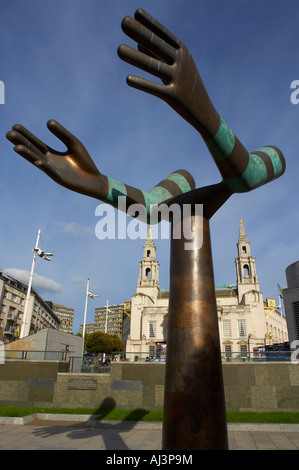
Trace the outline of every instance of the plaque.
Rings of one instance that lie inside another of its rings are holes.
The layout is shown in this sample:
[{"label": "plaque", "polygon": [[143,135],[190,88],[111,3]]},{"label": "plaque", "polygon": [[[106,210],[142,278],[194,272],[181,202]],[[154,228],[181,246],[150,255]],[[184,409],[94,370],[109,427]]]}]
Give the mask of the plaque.
[{"label": "plaque", "polygon": [[137,380],[112,380],[111,386],[112,390],[141,390],[141,381]]},{"label": "plaque", "polygon": [[68,390],[96,390],[97,388],[97,381],[94,379],[69,379],[68,384]]},{"label": "plaque", "polygon": [[55,384],[55,378],[28,378],[27,382],[27,386],[30,388],[54,388]]}]

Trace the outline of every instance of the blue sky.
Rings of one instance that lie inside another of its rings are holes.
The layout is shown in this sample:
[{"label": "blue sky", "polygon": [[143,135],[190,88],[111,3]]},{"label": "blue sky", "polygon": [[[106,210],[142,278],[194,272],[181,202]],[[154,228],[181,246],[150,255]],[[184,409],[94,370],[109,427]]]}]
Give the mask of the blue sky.
[{"label": "blue sky", "polygon": [[[0,267],[5,270],[29,271],[37,232],[41,228],[41,247],[55,254],[51,263],[39,259],[36,265],[36,288],[43,298],[75,308],[74,333],[78,331],[83,319],[86,283],[90,277],[91,290],[100,297],[89,302],[87,321],[94,322],[94,307],[126,301],[135,293],[144,240],[99,240],[95,235],[97,201],[65,189],[17,155],[4,135],[16,123],[22,124],[52,147],[61,151],[65,148],[45,127],[49,119],[56,119],[82,141],[102,173],[138,188],[148,190],[174,170],[184,168],[193,174],[198,187],[220,182],[219,173],[199,134],[162,101],[127,86],[125,79],[129,73],[146,76],[118,58],[117,47],[123,43],[133,45],[120,29],[121,19],[141,7],[148,11],[186,44],[194,59],[216,109],[249,151],[268,145],[275,145],[283,151],[287,165],[286,173],[279,179],[250,193],[232,196],[211,221],[211,234],[216,284],[235,283],[235,260],[240,218],[243,222],[255,258],[258,276],[264,297],[277,297],[277,282],[286,287],[285,268],[299,259],[298,158],[299,136],[299,106],[291,103],[291,82],[299,79],[298,60],[298,30],[299,0],[129,0],[0,0],[0,80],[5,84],[5,104],[1,104],[0,147]],[[157,256],[160,263],[160,288],[167,290],[169,285],[169,240],[156,240]]]}]

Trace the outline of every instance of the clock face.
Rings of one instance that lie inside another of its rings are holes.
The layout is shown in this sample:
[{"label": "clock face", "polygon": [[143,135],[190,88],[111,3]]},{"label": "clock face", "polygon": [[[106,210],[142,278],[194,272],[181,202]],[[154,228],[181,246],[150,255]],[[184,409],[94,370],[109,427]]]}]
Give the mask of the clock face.
[{"label": "clock face", "polygon": [[269,306],[272,307],[274,306],[274,301],[273,300],[269,300]]}]

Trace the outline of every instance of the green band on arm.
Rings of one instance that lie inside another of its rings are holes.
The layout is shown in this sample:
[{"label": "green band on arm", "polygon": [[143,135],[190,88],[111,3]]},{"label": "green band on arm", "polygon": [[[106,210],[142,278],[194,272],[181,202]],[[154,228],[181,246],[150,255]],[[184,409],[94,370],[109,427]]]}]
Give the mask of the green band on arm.
[{"label": "green band on arm", "polygon": [[241,176],[231,179],[224,179],[224,182],[229,185],[234,192],[246,192],[251,190],[265,183],[266,183],[268,176],[266,167],[262,159],[255,155],[250,154],[248,166]]},{"label": "green band on arm", "polygon": [[156,186],[158,187],[154,187],[151,191],[147,192],[142,191],[146,205],[146,209],[148,214],[150,214],[150,206],[153,205],[157,205],[171,198],[172,194],[166,189],[160,186]]},{"label": "green band on arm", "polygon": [[226,158],[230,156],[234,147],[235,143],[235,135],[227,125],[221,117],[220,120],[220,125],[216,135],[211,139],[205,142],[212,156],[215,161],[219,161]]},{"label": "green band on arm", "polygon": [[271,164],[271,171],[269,174],[265,161],[259,156],[253,153],[249,155],[249,162],[247,167],[243,174],[236,178],[223,180],[233,191],[238,193],[242,192],[246,192],[256,188],[280,176],[283,172],[282,162],[276,150],[270,147],[262,147],[254,152],[260,152],[269,156],[268,169]]},{"label": "green band on arm", "polygon": [[275,178],[280,176],[283,172],[283,169],[281,160],[278,154],[274,148],[268,147],[263,147],[258,150],[265,152],[269,157],[272,163],[274,172],[274,176]]},{"label": "green band on arm", "polygon": [[192,187],[191,189],[190,185],[184,176],[178,173],[175,173],[175,172],[166,177],[165,180],[169,180],[172,181],[177,184],[182,191],[183,193],[191,191]]},{"label": "green band on arm", "polygon": [[123,196],[127,196],[127,192],[125,184],[122,183],[118,181],[108,177],[109,189],[107,197],[107,202],[108,202],[115,207],[117,207],[118,203],[118,197]]}]

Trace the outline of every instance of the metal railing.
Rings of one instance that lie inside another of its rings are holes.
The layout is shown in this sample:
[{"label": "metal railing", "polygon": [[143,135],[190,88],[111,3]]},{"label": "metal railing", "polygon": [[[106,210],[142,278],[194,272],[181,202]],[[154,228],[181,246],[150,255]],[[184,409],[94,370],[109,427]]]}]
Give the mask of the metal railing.
[{"label": "metal railing", "polygon": [[[96,355],[74,356],[68,351],[47,351],[11,350],[4,350],[4,362],[9,360],[60,361],[69,363],[69,372],[76,373],[103,373],[110,374],[111,363],[116,362],[145,363],[160,363],[162,364],[166,362],[166,354],[161,354],[154,356],[149,356],[149,352],[141,353],[114,353],[107,355]],[[292,351],[256,351],[245,354],[240,352],[227,354],[221,353],[221,359],[223,363],[246,363],[251,362],[256,363],[261,362],[291,362]]]},{"label": "metal railing", "polygon": [[68,351],[37,351],[31,350],[33,351],[27,350],[4,350],[4,359],[9,361],[10,360],[27,360],[44,361],[42,360],[66,361],[69,359],[68,355]]},{"label": "metal railing", "polygon": [[291,362],[291,351],[261,351],[259,352],[251,352],[246,354],[238,353],[232,353],[228,355],[224,353],[221,354],[222,362],[282,362]]}]

